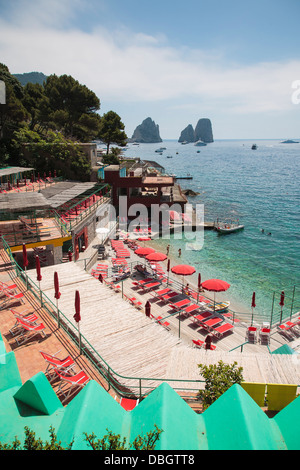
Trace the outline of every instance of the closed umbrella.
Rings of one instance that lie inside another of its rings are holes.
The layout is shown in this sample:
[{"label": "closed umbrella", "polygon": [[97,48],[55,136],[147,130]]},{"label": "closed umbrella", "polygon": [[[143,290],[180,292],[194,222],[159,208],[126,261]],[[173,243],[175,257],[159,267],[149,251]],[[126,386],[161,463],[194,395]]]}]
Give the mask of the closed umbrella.
[{"label": "closed umbrella", "polygon": [[201,273],[199,273],[198,276],[198,288],[197,299],[197,303],[199,300],[199,293],[201,289],[202,285],[201,284]]},{"label": "closed umbrella", "polygon": [[54,287],[55,291],[54,296],[56,299],[57,313],[58,323],[58,327],[60,327],[60,321],[58,305],[58,301],[61,295],[60,291],[59,290],[59,283],[58,276],[57,272],[54,272]]},{"label": "closed umbrella", "polygon": [[42,279],[40,264],[40,260],[38,256],[35,257],[36,264],[37,280],[39,283],[39,289],[40,287],[40,282]]},{"label": "closed umbrella", "polygon": [[145,313],[147,317],[150,317],[151,309],[151,305],[149,301],[150,300],[148,300],[145,305]]},{"label": "closed umbrella", "polygon": [[25,271],[28,265],[28,260],[26,246],[23,242],[23,266],[25,269]]},{"label": "closed umbrella", "polygon": [[253,310],[256,306],[255,301],[255,292],[253,292],[252,298],[251,309],[252,307],[252,311],[251,326],[253,323]]},{"label": "closed umbrella", "polygon": [[80,295],[78,290],[76,290],[75,293],[75,314],[73,317],[76,322],[78,327],[79,343],[79,349],[81,355],[81,343],[80,324],[81,319],[80,310]]},{"label": "closed umbrella", "polygon": [[285,295],[283,290],[281,293],[279,305],[281,306],[281,311],[280,320],[280,324],[282,321],[282,312],[284,304],[284,301]]},{"label": "closed umbrella", "polygon": [[215,293],[218,292],[226,291],[230,286],[230,284],[225,281],[218,279],[212,279],[205,281],[202,283],[202,287],[206,290],[215,292],[214,293],[214,312],[215,310]]}]

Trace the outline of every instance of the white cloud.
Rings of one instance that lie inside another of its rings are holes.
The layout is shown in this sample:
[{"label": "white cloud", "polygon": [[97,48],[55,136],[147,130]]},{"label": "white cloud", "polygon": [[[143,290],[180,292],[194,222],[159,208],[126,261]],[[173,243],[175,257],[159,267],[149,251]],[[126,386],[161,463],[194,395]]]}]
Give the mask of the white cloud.
[{"label": "white cloud", "polygon": [[260,63],[248,66],[227,63],[220,54],[200,50],[177,49],[169,45],[164,35],[154,36],[131,32],[126,28],[120,28],[116,31],[108,31],[101,24],[92,31],[86,32],[71,27],[72,12],[77,8],[83,8],[82,0],[51,1],[39,0],[39,8],[36,8],[36,2],[18,1],[11,21],[0,20],[1,39],[0,48],[1,61],[7,65],[12,73],[40,71],[46,74],[69,74],[92,89],[103,102],[138,103],[168,102],[168,109],[171,101],[174,109],[192,109],[193,103],[199,103],[204,110],[222,109],[235,114],[281,111],[291,109],[292,82],[300,78],[300,61]]}]

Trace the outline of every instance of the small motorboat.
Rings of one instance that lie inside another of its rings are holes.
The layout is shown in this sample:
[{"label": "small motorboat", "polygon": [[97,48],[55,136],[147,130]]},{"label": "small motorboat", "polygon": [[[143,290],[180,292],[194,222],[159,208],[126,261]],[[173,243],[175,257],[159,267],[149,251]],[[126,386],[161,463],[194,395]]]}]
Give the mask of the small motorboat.
[{"label": "small motorboat", "polygon": [[224,301],[226,302],[219,302],[215,303],[205,304],[205,308],[208,309],[213,310],[216,312],[220,313],[228,309],[230,305],[230,302],[228,301]]},{"label": "small motorboat", "polygon": [[218,224],[215,228],[216,231],[221,234],[226,234],[236,232],[244,229],[244,225],[240,224],[230,223],[221,223],[223,224]]}]

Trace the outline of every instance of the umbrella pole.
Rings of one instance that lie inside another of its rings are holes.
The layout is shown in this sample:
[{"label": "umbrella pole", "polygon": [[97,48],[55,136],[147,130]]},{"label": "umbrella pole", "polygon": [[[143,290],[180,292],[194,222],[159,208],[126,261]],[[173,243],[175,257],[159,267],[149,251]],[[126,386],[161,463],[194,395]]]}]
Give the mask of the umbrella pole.
[{"label": "umbrella pole", "polygon": [[59,312],[58,303],[58,299],[56,299],[57,313],[58,328],[60,328],[60,319]]},{"label": "umbrella pole", "polygon": [[251,323],[251,327],[253,323],[253,308],[252,306],[252,310]]},{"label": "umbrella pole", "polygon": [[78,327],[79,343],[79,355],[81,355],[81,339],[80,326],[80,322],[78,322]]}]

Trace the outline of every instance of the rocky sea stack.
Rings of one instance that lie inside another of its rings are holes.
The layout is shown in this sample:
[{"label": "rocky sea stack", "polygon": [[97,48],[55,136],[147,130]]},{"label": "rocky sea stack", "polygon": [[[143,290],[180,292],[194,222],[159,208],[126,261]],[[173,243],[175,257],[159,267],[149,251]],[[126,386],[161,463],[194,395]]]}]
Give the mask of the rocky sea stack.
[{"label": "rocky sea stack", "polygon": [[146,143],[157,143],[162,142],[159,131],[159,126],[155,124],[155,122],[149,117],[148,117],[138,126],[136,128],[133,134],[131,139],[129,139],[129,142]]},{"label": "rocky sea stack", "polygon": [[213,138],[212,125],[210,119],[206,118],[200,118],[194,130],[192,125],[190,124],[182,131],[180,136],[178,142],[188,142],[186,143],[196,142],[200,140],[206,143],[210,143],[214,141]]}]

